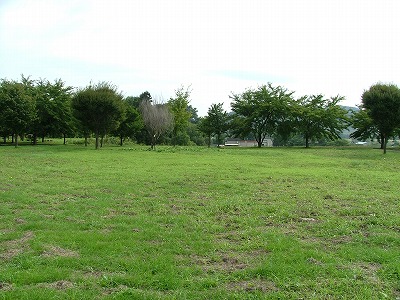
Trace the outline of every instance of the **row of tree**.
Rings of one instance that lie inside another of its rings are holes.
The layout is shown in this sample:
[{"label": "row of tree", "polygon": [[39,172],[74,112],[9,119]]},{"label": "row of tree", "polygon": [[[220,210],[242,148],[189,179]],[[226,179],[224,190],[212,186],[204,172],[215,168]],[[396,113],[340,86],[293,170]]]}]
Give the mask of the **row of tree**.
[{"label": "row of tree", "polygon": [[246,139],[255,139],[260,148],[266,137],[270,137],[284,145],[295,136],[302,136],[306,147],[313,141],[321,138],[331,140],[339,139],[343,130],[351,126],[355,128],[352,137],[365,140],[378,137],[385,152],[387,139],[399,134],[400,122],[400,90],[394,85],[375,85],[363,93],[361,108],[351,114],[339,104],[343,97],[326,98],[322,95],[311,95],[295,99],[292,92],[281,86],[275,86],[270,83],[254,88],[250,88],[239,94],[231,94],[231,112],[225,112],[222,103],[212,104],[206,116],[199,118],[196,109],[190,105],[190,88],[181,87],[175,91],[175,95],[166,102],[154,99],[147,91],[136,97],[124,97],[115,85],[107,82],[102,82],[78,89],[68,86],[60,79],[53,82],[44,79],[34,80],[22,76],[20,81],[2,79],[0,83],[0,135],[4,137],[4,142],[10,135],[17,147],[19,138],[29,135],[34,145],[39,138],[63,136],[65,141],[66,137],[80,136],[85,138],[86,145],[89,137],[94,136],[96,149],[102,146],[104,136],[118,136],[121,146],[126,138],[134,139],[139,143],[150,144],[153,149],[157,143],[166,143],[174,145],[205,144],[210,145],[213,137],[218,145],[223,143],[223,139],[228,136]]}]

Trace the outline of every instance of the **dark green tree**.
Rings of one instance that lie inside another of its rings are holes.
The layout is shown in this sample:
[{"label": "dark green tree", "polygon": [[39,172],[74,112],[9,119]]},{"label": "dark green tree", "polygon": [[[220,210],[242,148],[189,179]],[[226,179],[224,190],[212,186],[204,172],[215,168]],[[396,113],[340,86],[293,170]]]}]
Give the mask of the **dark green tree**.
[{"label": "dark green tree", "polygon": [[125,98],[125,102],[129,104],[131,106],[138,110],[141,102],[144,101],[152,101],[152,97],[150,93],[147,91],[146,91],[137,96],[129,96]]},{"label": "dark green tree", "polygon": [[247,89],[243,94],[232,94],[231,97],[232,101],[231,105],[233,113],[233,124],[235,124],[232,129],[235,136],[245,136],[252,134],[256,140],[259,148],[261,147],[265,138],[273,135],[277,132],[279,125],[287,118],[288,108],[292,99],[293,92],[289,92],[287,89],[280,86],[273,86],[270,82],[269,84],[260,86],[256,89]]},{"label": "dark green tree", "polygon": [[385,148],[384,147],[382,137],[377,127],[373,122],[373,121],[368,114],[366,110],[361,107],[358,111],[353,112],[350,119],[352,126],[355,130],[350,134],[350,137],[356,139],[364,141],[369,139],[371,140],[375,138],[379,140],[381,145],[381,149]]},{"label": "dark green tree", "polygon": [[203,117],[200,117],[199,119],[198,126],[198,130],[204,134],[207,138],[207,144],[209,148],[211,145],[211,138],[213,133],[213,129],[211,125],[210,118],[207,116]]},{"label": "dark green tree", "polygon": [[85,88],[79,90],[72,99],[72,106],[74,114],[81,124],[82,128],[89,130],[94,133],[96,141],[95,148],[99,149],[99,138],[117,128],[121,121],[125,120],[125,115],[124,106],[122,101],[123,97],[122,95],[115,86],[107,82],[101,82],[95,85],[90,85]]},{"label": "dark green tree", "polygon": [[137,109],[131,105],[126,102],[124,102],[125,108],[125,119],[121,122],[120,123],[118,127],[113,133],[119,137],[120,139],[120,146],[122,146],[126,138],[134,138],[139,131],[144,127],[143,122],[141,117]]},{"label": "dark green tree", "polygon": [[25,85],[19,82],[2,79],[0,82],[0,125],[1,131],[14,135],[15,148],[18,146],[18,137],[28,132],[30,126],[36,117],[35,110],[35,104],[31,94]]},{"label": "dark green tree", "polygon": [[55,80],[54,83],[42,79],[38,81],[35,87],[35,95],[37,118],[32,127],[34,144],[36,144],[36,140],[38,135],[42,138],[43,143],[45,136],[49,135],[56,136],[62,135],[64,139],[64,143],[65,145],[67,135],[73,133],[73,119],[71,106],[72,92],[73,88],[65,85],[65,83],[60,79]]},{"label": "dark green tree", "polygon": [[292,111],[294,112],[295,121],[294,126],[297,132],[302,134],[305,141],[305,147],[308,148],[311,140],[326,138],[330,140],[340,139],[340,135],[343,130],[349,126],[347,115],[347,110],[343,109],[338,103],[343,100],[343,97],[338,96],[327,99],[322,95],[313,95],[311,96],[304,96],[297,100],[297,104]]},{"label": "dark green tree", "polygon": [[190,123],[197,124],[199,120],[198,111],[196,108],[191,105],[188,105],[187,109],[190,114],[191,114],[190,119],[189,118]]},{"label": "dark green tree", "polygon": [[368,115],[372,120],[373,124],[377,127],[382,138],[384,155],[386,152],[386,146],[389,138],[394,135],[396,130],[400,127],[400,90],[395,84],[380,84],[380,83],[372,86],[362,94],[362,106],[366,111]]},{"label": "dark green tree", "polygon": [[228,116],[227,112],[223,109],[223,103],[220,103],[216,104],[212,104],[208,110],[208,114],[207,116],[209,124],[212,130],[212,135],[213,133],[216,137],[218,147],[221,143],[221,137],[228,129]]}]

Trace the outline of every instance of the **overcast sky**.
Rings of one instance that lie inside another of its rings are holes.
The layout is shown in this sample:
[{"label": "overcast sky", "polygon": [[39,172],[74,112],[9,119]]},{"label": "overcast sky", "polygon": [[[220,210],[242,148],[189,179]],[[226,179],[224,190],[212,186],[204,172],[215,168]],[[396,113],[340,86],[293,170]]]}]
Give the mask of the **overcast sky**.
[{"label": "overcast sky", "polygon": [[109,81],[116,85],[127,96],[136,96],[147,90],[154,96],[168,100],[180,86],[192,85],[191,104],[198,109],[200,115],[205,115],[209,106],[213,103],[225,102],[225,110],[230,110],[229,94],[242,92],[247,88],[271,82],[276,85],[282,85],[295,93],[297,97],[307,94],[323,94],[327,97],[339,95],[345,96],[344,105],[359,105],[362,92],[376,82],[400,84],[400,1],[396,0],[278,0],[87,0],[0,0],[0,78],[19,79],[21,74],[30,75],[35,79],[45,78],[51,81],[60,77],[68,85],[81,88],[91,82]]}]

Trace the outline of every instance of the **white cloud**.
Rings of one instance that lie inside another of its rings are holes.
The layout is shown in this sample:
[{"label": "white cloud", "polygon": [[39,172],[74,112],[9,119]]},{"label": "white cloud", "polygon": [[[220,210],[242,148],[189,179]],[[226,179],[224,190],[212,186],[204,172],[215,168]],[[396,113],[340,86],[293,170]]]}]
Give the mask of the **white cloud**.
[{"label": "white cloud", "polygon": [[256,86],[270,81],[276,84],[281,84],[300,95],[307,93],[322,93],[329,97],[338,94],[346,96],[349,104],[357,104],[362,91],[377,81],[394,82],[400,78],[400,45],[396,42],[397,30],[400,26],[397,14],[400,9],[400,2],[393,0],[380,1],[374,0],[335,1],[255,0],[250,1],[228,0],[211,1],[177,0],[166,1],[90,0],[83,1],[39,0],[35,1],[19,0],[3,2],[0,7],[0,38],[2,46],[0,50],[1,77],[18,77],[20,73],[49,79],[61,78],[71,85],[82,86],[88,84],[90,80],[108,80],[118,85],[127,95],[136,95],[145,90],[168,98],[182,84],[187,85],[192,84],[192,103],[203,115],[211,103],[224,102],[229,110],[229,91],[239,92],[249,86]]}]

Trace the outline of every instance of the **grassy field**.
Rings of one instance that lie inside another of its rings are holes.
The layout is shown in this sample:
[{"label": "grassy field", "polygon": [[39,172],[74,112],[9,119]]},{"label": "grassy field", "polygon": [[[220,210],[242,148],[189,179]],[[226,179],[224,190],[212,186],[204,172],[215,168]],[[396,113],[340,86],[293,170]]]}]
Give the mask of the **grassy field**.
[{"label": "grassy field", "polygon": [[0,299],[400,299],[400,151],[390,151],[384,157],[380,150],[364,148],[297,148],[233,149],[181,148],[161,147],[152,152],[143,147],[107,147],[100,150],[71,145],[39,145],[41,146],[0,147]]}]

